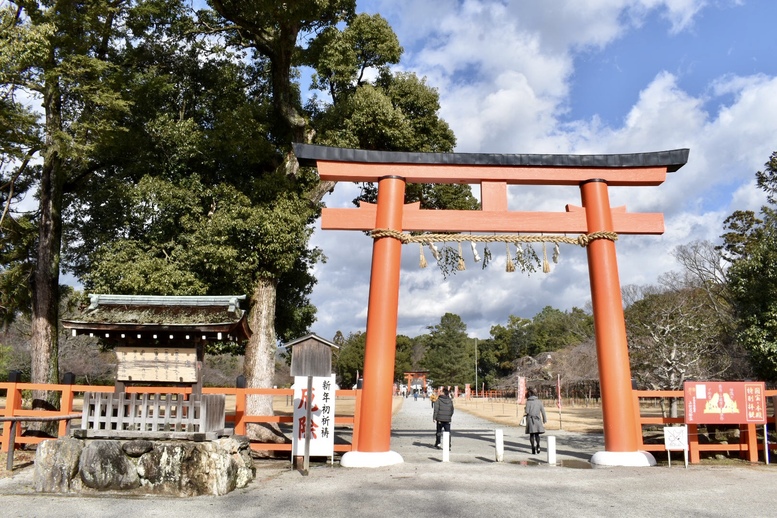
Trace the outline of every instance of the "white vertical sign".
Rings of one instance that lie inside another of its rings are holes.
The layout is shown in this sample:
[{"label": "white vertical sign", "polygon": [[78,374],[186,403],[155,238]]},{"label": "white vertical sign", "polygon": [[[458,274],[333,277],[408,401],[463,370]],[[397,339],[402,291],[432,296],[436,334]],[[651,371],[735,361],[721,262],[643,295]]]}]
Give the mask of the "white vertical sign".
[{"label": "white vertical sign", "polygon": [[309,452],[311,456],[333,456],[334,452],[335,410],[335,375],[327,377],[312,377],[312,394],[307,394],[307,376],[295,376],[294,391],[294,405],[292,453],[295,456],[303,456],[305,452],[305,440],[308,427],[307,418],[308,405],[310,408],[311,424],[310,422],[311,439]]}]

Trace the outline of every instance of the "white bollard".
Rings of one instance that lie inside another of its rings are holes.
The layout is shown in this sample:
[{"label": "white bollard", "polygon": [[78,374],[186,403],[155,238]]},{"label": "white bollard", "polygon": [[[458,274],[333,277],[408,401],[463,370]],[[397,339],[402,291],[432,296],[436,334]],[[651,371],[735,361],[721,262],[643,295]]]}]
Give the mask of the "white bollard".
[{"label": "white bollard", "polygon": [[450,458],[450,432],[444,431],[442,433],[442,462],[449,462]]},{"label": "white bollard", "polygon": [[496,458],[496,462],[502,462],[504,457],[504,437],[502,429],[495,429],[495,444]]},{"label": "white bollard", "polygon": [[547,436],[547,461],[549,465],[555,465],[557,461],[556,456],[556,436]]}]

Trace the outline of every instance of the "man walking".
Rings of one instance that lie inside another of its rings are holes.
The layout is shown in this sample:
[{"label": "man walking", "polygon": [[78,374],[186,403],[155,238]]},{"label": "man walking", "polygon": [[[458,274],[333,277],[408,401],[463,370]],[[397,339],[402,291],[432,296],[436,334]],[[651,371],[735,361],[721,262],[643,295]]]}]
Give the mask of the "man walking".
[{"label": "man walking", "polygon": [[449,434],[449,442],[450,440],[450,428],[454,407],[453,402],[449,395],[449,391],[447,387],[443,389],[443,393],[438,397],[434,403],[433,419],[436,423],[436,437],[435,448],[441,449],[442,433],[446,430]]}]

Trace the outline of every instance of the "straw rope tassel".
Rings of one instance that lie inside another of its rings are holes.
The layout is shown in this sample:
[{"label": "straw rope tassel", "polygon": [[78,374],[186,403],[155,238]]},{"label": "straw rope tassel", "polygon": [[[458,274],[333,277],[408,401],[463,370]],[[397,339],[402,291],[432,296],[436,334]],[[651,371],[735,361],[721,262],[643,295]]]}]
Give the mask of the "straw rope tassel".
[{"label": "straw rope tassel", "polygon": [[509,247],[509,243],[505,243],[506,245],[506,272],[514,272],[515,270],[515,266],[512,260]]},{"label": "straw rope tassel", "polygon": [[458,244],[458,261],[457,270],[462,271],[466,270],[466,267],[463,256],[462,245],[460,241]]},{"label": "straw rope tassel", "polygon": [[549,273],[551,270],[547,255],[546,243],[544,241],[542,245],[543,249],[543,263],[542,267],[544,273]]},{"label": "straw rope tassel", "polygon": [[428,265],[427,261],[426,261],[423,249],[423,244],[419,242],[420,256],[420,265],[419,263],[420,268],[426,268]]}]

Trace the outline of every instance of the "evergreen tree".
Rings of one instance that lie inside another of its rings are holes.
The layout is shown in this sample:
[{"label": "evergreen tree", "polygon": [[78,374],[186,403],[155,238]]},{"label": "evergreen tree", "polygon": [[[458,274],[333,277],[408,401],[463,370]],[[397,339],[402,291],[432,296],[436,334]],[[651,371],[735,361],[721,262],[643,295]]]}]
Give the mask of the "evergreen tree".
[{"label": "evergreen tree", "polygon": [[722,236],[724,240],[723,251],[731,264],[728,272],[731,297],[738,323],[738,339],[751,355],[752,366],[760,377],[768,381],[777,380],[777,206],[775,196],[777,189],[777,151],[771,155],[764,169],[756,174],[758,186],[767,193],[767,205],[763,206],[759,218],[749,211],[738,211],[725,221],[727,232]]},{"label": "evergreen tree", "polygon": [[[130,38],[133,30],[128,22],[145,3],[140,1],[93,1],[86,7],[77,2],[51,1],[12,1],[3,4],[0,16],[0,65],[4,92],[25,91],[41,101],[41,115],[33,120],[31,112],[19,111],[12,94],[0,109],[14,116],[3,122],[11,125],[12,144],[3,146],[2,164],[18,160],[20,151],[24,154],[19,167],[8,176],[4,165],[4,198],[12,201],[21,188],[33,191],[39,207],[34,214],[14,217],[4,210],[3,229],[2,285],[24,282],[22,286],[14,286],[13,294],[22,294],[23,286],[30,288],[30,296],[16,299],[30,301],[31,320],[32,382],[58,383],[58,318],[63,216],[68,207],[70,193],[99,166],[100,149],[119,138],[124,129],[120,121],[131,106],[122,93],[122,68],[114,59],[117,42]],[[40,167],[28,167],[27,158],[40,160]],[[42,404],[43,394],[34,394],[35,405]],[[55,393],[50,393],[50,403],[57,404]],[[21,136],[28,130],[32,141]],[[27,267],[30,274],[20,274]]]},{"label": "evergreen tree", "polygon": [[459,316],[451,313],[447,313],[441,317],[439,324],[427,327],[429,330],[425,354],[421,366],[429,371],[429,376],[437,386],[464,386],[465,383],[474,383],[474,340],[468,337],[466,331],[466,325]]}]

